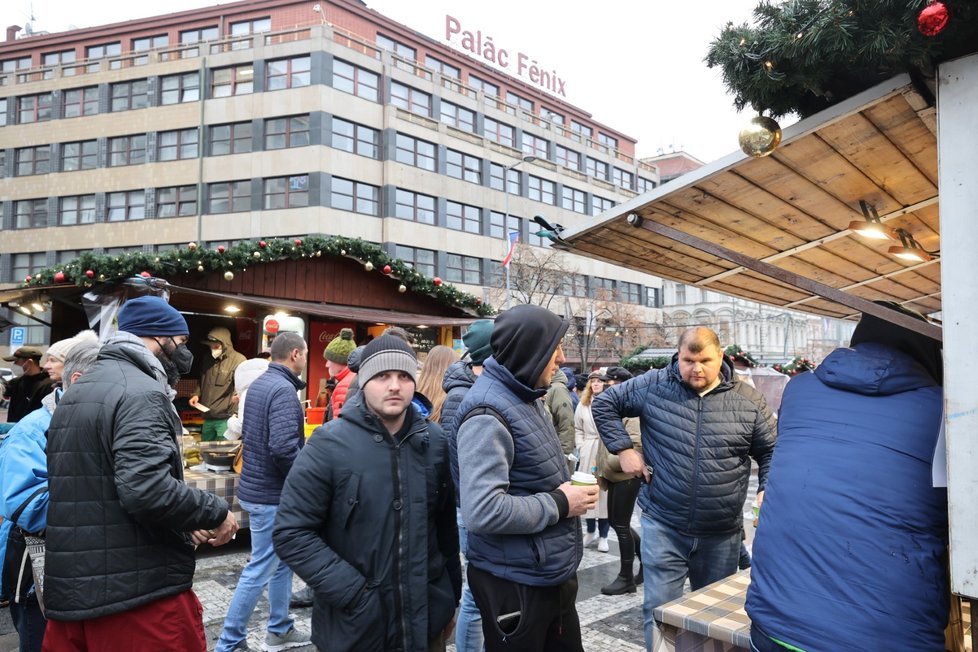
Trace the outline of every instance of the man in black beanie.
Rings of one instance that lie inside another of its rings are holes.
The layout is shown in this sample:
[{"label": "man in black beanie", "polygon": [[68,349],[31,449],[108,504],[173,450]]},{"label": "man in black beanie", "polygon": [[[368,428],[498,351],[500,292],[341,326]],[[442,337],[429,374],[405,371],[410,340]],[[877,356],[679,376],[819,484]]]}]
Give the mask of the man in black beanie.
[{"label": "man in black beanie", "polygon": [[553,422],[542,400],[559,365],[564,362],[561,340],[568,326],[560,317],[539,306],[519,305],[498,315],[491,336],[492,356],[458,408],[457,459],[462,516],[468,528],[468,580],[482,617],[486,649],[490,652],[552,649],[583,651],[579,620],[576,610],[577,581],[576,571],[583,554],[579,516],[597,503],[597,486],[573,485]]}]

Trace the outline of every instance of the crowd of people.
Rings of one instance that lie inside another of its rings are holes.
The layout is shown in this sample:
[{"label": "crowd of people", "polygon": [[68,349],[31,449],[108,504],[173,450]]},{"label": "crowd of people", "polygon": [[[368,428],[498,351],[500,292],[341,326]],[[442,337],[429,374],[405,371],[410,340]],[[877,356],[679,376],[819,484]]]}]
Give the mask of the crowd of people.
[{"label": "crowd of people", "polygon": [[[238,580],[215,650],[248,650],[247,626],[264,591],[269,605],[263,650],[310,646],[332,651],[442,651],[451,640],[459,651],[582,651],[577,572],[587,545],[607,553],[612,530],[618,542],[621,570],[601,592],[612,597],[642,590],[645,644],[650,651],[658,631],[653,609],[735,573],[743,566],[743,510],[753,463],[757,467],[759,516],[747,603],[754,650],[943,649],[948,612],[946,491],[931,486],[931,464],[941,421],[941,344],[883,319],[864,314],[848,346],[834,351],[818,368],[790,380],[776,418],[762,394],[737,373],[714,331],[698,326],[681,333],[671,365],[634,376],[621,366],[577,373],[566,367],[562,344],[569,323],[541,306],[519,305],[466,328],[461,358],[452,347],[434,346],[421,363],[406,331],[395,326],[357,347],[352,329],[343,329],[323,353],[334,385],[325,422],[307,440],[301,401],[310,348],[299,333],[280,332],[270,346],[269,359],[244,360],[225,328],[211,329],[204,343],[211,355],[191,404],[207,407],[204,438],[240,439],[243,445],[237,500],[249,518],[251,554]],[[201,607],[192,589],[197,545],[221,546],[234,538],[239,525],[226,500],[184,484],[180,418],[173,404],[175,383],[191,370],[190,330],[183,315],[156,296],[128,300],[118,314],[118,331],[103,340],[88,331],[40,350],[23,346],[9,357],[21,371],[7,418],[16,423],[0,447],[3,584],[23,650],[207,650]],[[312,606],[312,632],[302,631],[288,611],[298,601]],[[25,562],[44,548],[41,577]],[[641,511],[641,532],[630,526],[636,504]],[[293,572],[307,585],[293,597]]]}]

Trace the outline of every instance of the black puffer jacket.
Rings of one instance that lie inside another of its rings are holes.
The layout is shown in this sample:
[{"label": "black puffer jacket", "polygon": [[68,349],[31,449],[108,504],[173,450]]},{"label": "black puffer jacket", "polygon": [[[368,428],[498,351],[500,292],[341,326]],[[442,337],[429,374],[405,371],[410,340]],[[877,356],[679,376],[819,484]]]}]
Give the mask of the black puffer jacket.
[{"label": "black puffer jacket", "polygon": [[44,596],[48,619],[71,621],[89,619],[123,612],[191,588],[195,567],[194,550],[189,534],[192,530],[217,528],[227,516],[228,504],[218,496],[189,487],[183,482],[182,465],[177,439],[181,432],[180,420],[171,402],[162,366],[139,339],[121,331],[107,341],[95,365],[67,389],[52,419],[48,436],[49,501]]},{"label": "black puffer jacket", "polygon": [[641,488],[639,504],[644,511],[690,537],[733,533],[742,527],[742,510],[747,494],[752,456],[757,461],[759,469],[759,491],[763,491],[775,442],[775,421],[760,392],[735,378],[732,367],[724,360],[720,385],[702,397],[682,381],[678,368],[677,355],[667,368],[651,371],[608,389],[597,396],[591,405],[594,421],[608,450],[615,454],[633,445],[621,421],[625,417],[640,417],[644,458],[653,468],[652,483]]},{"label": "black puffer jacket", "polygon": [[[456,361],[447,368],[443,381],[443,389],[447,394],[442,406],[440,423],[449,442],[451,460],[457,460],[457,442],[455,434],[459,425],[456,421],[457,410],[468,391],[478,378],[471,368],[471,363],[463,361]],[[459,483],[457,463],[453,461],[451,465],[453,484],[456,490],[456,504],[458,504],[458,495],[457,490]]]},{"label": "black puffer jacket", "polygon": [[408,434],[398,441],[364,405],[362,391],[345,403],[342,415],[317,429],[297,458],[283,488],[273,536],[276,552],[315,592],[312,620],[312,641],[319,649],[334,652],[426,652],[430,641],[451,621],[461,593],[461,571],[453,492],[448,467],[447,443],[439,426],[422,420],[412,405],[408,409]]}]

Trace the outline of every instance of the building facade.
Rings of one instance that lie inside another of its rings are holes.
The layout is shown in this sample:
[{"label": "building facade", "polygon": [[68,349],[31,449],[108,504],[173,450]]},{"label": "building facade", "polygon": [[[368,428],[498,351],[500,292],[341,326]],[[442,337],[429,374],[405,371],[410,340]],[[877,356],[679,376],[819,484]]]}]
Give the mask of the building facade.
[{"label": "building facade", "polygon": [[[18,38],[10,27],[0,52],[0,287],[12,287],[36,270],[67,261],[90,249],[99,253],[160,252],[194,242],[209,248],[272,236],[341,235],[375,243],[429,277],[437,276],[500,307],[506,282],[501,263],[508,250],[508,232],[518,231],[520,243],[546,257],[550,241],[533,217],[542,214],[546,222],[575,226],[659,183],[656,166],[634,158],[635,141],[529,80],[520,79],[385,17],[354,0],[313,3],[284,0],[251,0],[98,27]],[[645,324],[659,321],[661,279],[555,250],[566,276],[553,310],[582,314],[598,295],[627,304]],[[26,343],[46,343],[47,329],[8,310],[8,318],[29,326]]]}]

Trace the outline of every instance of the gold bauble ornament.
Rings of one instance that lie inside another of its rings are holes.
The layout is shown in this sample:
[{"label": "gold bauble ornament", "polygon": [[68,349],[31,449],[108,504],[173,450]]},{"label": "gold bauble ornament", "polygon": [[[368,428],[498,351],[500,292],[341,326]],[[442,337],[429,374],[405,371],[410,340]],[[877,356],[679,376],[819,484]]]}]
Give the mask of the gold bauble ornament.
[{"label": "gold bauble ornament", "polygon": [[233,272],[229,270],[224,273],[224,279],[229,282],[233,280],[234,278],[234,274]]},{"label": "gold bauble ornament", "polygon": [[369,271],[373,271],[374,267],[372,263],[373,262],[367,261],[364,266],[365,270],[369,272]]},{"label": "gold bauble ornament", "polygon": [[188,245],[188,249],[192,251],[197,249],[198,246],[196,242],[189,242]]},{"label": "gold bauble ornament", "polygon": [[204,267],[202,265],[198,265],[197,267],[197,271],[199,272],[203,272],[204,271]]},{"label": "gold bauble ornament", "polygon": [[407,287],[405,285],[401,284],[400,286],[399,284],[398,290],[400,293],[404,293],[407,291]]},{"label": "gold bauble ornament", "polygon": [[766,156],[775,151],[781,142],[782,134],[781,128],[776,121],[769,117],[763,116],[756,116],[739,132],[739,146],[745,154],[757,158]]},{"label": "gold bauble ornament", "polygon": [[346,256],[347,254],[346,250],[345,249],[341,249],[341,255]]}]

